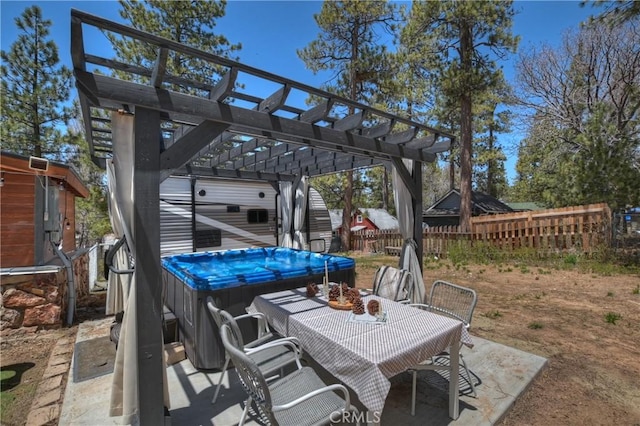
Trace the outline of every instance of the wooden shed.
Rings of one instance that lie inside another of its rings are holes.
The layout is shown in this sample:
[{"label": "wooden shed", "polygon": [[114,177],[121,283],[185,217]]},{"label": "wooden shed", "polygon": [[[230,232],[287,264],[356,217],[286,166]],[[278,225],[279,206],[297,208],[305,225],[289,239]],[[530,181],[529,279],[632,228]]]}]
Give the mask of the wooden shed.
[{"label": "wooden shed", "polygon": [[89,197],[89,191],[72,168],[63,164],[33,157],[27,157],[1,151],[0,156],[0,268],[6,268],[45,265],[57,257],[51,242],[58,244],[62,241],[62,249],[66,254],[76,250],[75,233],[75,197]]}]

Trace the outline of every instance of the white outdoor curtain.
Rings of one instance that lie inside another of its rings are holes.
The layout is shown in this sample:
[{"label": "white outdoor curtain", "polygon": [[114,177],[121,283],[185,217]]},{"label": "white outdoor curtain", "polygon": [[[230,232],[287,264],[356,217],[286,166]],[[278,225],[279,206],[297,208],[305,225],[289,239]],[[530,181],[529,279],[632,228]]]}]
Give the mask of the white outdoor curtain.
[{"label": "white outdoor curtain", "polygon": [[303,176],[295,190],[294,209],[294,235],[293,248],[304,250],[305,249],[306,241],[304,234],[302,231],[305,219],[307,203],[307,196],[309,185],[307,176]]},{"label": "white outdoor curtain", "polygon": [[281,181],[280,184],[281,210],[282,240],[279,244],[283,247],[293,247],[293,241],[291,233],[291,228],[293,212],[293,184],[289,181]]},{"label": "white outdoor curtain", "polygon": [[[426,292],[420,263],[422,259],[418,259],[416,250],[417,244],[413,237],[413,232],[415,221],[411,195],[394,166],[393,171],[394,199],[400,231],[404,241],[400,258],[399,267],[410,271],[413,279],[412,303],[424,303]],[[408,171],[411,173],[413,166],[413,161],[404,159],[403,162]]]},{"label": "white outdoor curtain", "polygon": [[[116,274],[112,272],[109,274],[106,301],[106,315],[112,315],[124,310],[131,286],[131,274]],[[123,215],[116,198],[116,182],[114,166],[112,160],[107,160],[107,181],[109,194],[108,203],[111,226],[117,237],[119,239],[129,233],[127,229],[126,234]],[[114,268],[121,270],[130,269],[129,259],[126,251],[126,247],[122,246],[116,253],[114,260]]]},{"label": "white outdoor curtain", "polygon": [[[123,308],[124,312],[114,366],[112,383],[109,415],[122,417],[118,420],[123,424],[139,424],[138,341],[137,336],[136,277],[135,272],[129,276],[127,295],[123,299]],[[121,164],[118,169],[120,173],[116,176],[114,164],[110,159],[107,163],[107,167],[109,183],[111,220],[115,232],[126,237],[126,241],[131,253],[135,253],[135,242],[132,231],[134,210],[133,183],[133,164],[134,116],[122,116],[117,113],[112,113],[112,137],[114,145],[119,144],[117,152],[114,148],[114,157],[119,156],[131,166],[127,167]],[[168,389],[164,354],[162,354],[163,366],[162,371],[163,377],[164,403],[166,407],[170,408],[170,401]]]}]

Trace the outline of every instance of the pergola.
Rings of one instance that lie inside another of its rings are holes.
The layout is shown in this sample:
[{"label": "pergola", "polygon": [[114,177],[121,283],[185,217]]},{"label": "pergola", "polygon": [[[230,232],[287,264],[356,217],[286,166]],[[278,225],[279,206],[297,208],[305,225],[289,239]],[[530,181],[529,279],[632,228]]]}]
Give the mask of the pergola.
[{"label": "pergola", "polygon": [[[252,67],[76,10],[71,11],[71,52],[87,140],[93,161],[104,169],[111,162],[119,183],[117,201],[127,223],[126,232],[135,260],[134,308],[136,313],[131,320],[137,348],[137,388],[127,397],[137,399],[139,420],[144,424],[157,424],[163,421],[162,318],[160,248],[159,183],[173,174],[284,181],[378,165],[393,166],[411,195],[411,208],[416,219],[413,229],[418,259],[422,259],[422,162],[435,162],[437,153],[448,150],[454,139],[452,135],[422,124]],[[118,38],[131,40],[156,54],[155,64],[129,63],[88,53],[92,37],[108,34]],[[168,74],[167,63],[172,60],[197,61],[207,73],[193,77]],[[312,100],[313,106],[306,106],[305,100]],[[413,160],[407,168],[404,161]]]}]

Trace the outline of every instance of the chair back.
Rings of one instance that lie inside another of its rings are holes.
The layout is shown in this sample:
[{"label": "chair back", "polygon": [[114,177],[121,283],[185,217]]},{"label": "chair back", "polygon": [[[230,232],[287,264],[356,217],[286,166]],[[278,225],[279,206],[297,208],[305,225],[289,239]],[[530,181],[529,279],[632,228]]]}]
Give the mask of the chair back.
[{"label": "chair back", "polygon": [[436,280],[433,284],[430,293],[428,303],[432,311],[457,319],[463,322],[468,329],[477,301],[477,297],[476,292],[472,289],[464,287],[441,280]]},{"label": "chair back", "polygon": [[395,301],[403,300],[411,298],[412,286],[412,277],[409,271],[385,265],[380,267],[375,273],[373,285],[373,294]]},{"label": "chair back", "polygon": [[265,378],[255,362],[249,357],[245,353],[239,344],[236,333],[232,329],[226,322],[220,329],[220,334],[222,342],[231,360],[240,379],[242,385],[246,392],[258,406],[261,415],[268,423],[277,424],[272,412],[272,402],[270,392]]},{"label": "chair back", "polygon": [[244,350],[244,341],[242,337],[242,334],[236,320],[235,320],[233,316],[226,311],[217,307],[214,300],[212,296],[207,296],[207,307],[213,318],[220,332],[222,325],[229,324],[229,328],[230,327],[241,350]]}]

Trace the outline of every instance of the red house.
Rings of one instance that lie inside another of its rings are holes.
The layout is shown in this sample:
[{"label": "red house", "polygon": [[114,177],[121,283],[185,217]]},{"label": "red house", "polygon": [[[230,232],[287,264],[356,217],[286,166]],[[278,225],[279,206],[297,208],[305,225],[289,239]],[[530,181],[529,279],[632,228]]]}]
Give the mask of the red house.
[{"label": "red house", "polygon": [[[370,230],[397,230],[399,227],[397,219],[391,215],[384,209],[364,208],[359,208],[354,211],[351,220],[351,231]],[[331,210],[329,211],[331,218],[333,232],[339,234],[342,228],[342,210]]]}]

